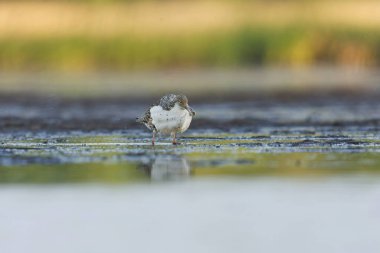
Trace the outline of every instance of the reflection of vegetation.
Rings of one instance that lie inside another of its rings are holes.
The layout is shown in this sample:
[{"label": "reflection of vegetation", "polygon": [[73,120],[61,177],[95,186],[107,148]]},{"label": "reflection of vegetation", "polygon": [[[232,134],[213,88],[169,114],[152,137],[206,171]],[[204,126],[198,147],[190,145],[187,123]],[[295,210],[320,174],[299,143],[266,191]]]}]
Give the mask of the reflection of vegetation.
[{"label": "reflection of vegetation", "polygon": [[[222,161],[227,158],[234,158],[237,164],[228,164],[215,167],[210,166],[204,167],[198,167],[194,166],[193,174],[196,176],[217,175],[248,176],[246,175],[259,176],[316,176],[343,175],[347,173],[380,173],[380,157],[375,153],[284,153],[247,153],[225,154],[208,154],[200,153],[190,155],[192,161],[196,163],[205,159],[218,159]],[[251,161],[240,164],[239,161]]]},{"label": "reflection of vegetation", "polygon": [[106,164],[102,163],[80,164],[42,165],[36,165],[5,167],[0,167],[0,183],[55,183],[100,182],[113,183],[141,181],[146,179],[145,175],[136,169],[135,165],[124,162],[120,164]]},{"label": "reflection of vegetation", "polygon": [[212,33],[192,36],[170,37],[157,37],[146,39],[135,37],[115,37],[103,39],[97,39],[85,37],[30,39],[0,39],[0,68],[5,69],[36,69],[78,70],[111,69],[121,70],[126,69],[202,66],[235,66],[256,65],[280,63],[294,65],[304,64],[327,63],[368,65],[380,63],[380,33],[360,30],[324,30],[304,28],[298,26],[280,29],[264,27],[260,28],[248,28],[236,31],[224,33]]},{"label": "reflection of vegetation", "polygon": [[[281,176],[297,177],[308,176],[325,176],[354,174],[365,173],[374,173],[378,174],[380,171],[380,157],[375,153],[259,153],[244,153],[240,152],[236,153],[231,152],[227,153],[204,153],[192,153],[187,155],[188,160],[192,165],[192,176],[198,177],[213,176],[235,176],[239,177],[254,176]],[[91,182],[114,183],[124,183],[145,181],[149,179],[149,175],[138,169],[139,165],[124,162],[118,163],[105,163],[97,163],[46,165],[35,165],[0,167],[0,183],[82,183]],[[167,164],[162,167],[163,171],[158,171],[166,173],[171,168],[170,175],[178,176],[185,175],[182,167],[176,171],[175,164]],[[176,155],[173,159],[178,159]],[[170,158],[170,155],[164,156]]]}]

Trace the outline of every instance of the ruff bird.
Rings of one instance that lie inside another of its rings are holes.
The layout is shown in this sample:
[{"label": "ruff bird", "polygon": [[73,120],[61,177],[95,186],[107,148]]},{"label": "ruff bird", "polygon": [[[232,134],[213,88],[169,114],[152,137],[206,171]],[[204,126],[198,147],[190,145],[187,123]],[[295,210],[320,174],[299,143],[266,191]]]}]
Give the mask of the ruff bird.
[{"label": "ruff bird", "polygon": [[144,124],[148,129],[152,131],[152,145],[156,144],[155,143],[155,137],[157,133],[166,134],[170,134],[173,139],[172,143],[175,145],[180,143],[177,143],[176,138],[177,133],[182,133],[186,131],[189,127],[193,117],[195,113],[192,108],[188,104],[188,98],[184,95],[178,95],[170,94],[164,96],[160,99],[159,103],[151,105],[144,115],[143,115],[135,120],[140,123]]}]

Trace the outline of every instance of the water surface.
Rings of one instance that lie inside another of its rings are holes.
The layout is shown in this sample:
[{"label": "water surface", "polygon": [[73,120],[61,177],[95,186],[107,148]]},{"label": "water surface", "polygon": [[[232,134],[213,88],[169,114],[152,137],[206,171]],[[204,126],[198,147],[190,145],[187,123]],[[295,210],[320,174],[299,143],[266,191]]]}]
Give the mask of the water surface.
[{"label": "water surface", "polygon": [[191,128],[181,139],[182,145],[173,146],[167,138],[161,137],[154,148],[150,144],[150,133],[134,123],[134,116],[144,110],[144,104],[105,100],[94,104],[90,101],[42,101],[26,100],[17,103],[3,99],[0,114],[1,136],[0,151],[0,252],[263,252],[379,252],[380,202],[380,100],[358,98],[332,98],[280,101],[276,99],[193,104],[198,113]]}]

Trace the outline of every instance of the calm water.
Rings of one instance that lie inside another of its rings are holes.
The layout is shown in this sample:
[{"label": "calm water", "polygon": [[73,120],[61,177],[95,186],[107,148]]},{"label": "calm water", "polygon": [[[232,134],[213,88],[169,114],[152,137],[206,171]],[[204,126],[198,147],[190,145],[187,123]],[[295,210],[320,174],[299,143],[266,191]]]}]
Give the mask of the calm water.
[{"label": "calm water", "polygon": [[162,252],[252,252],[256,251],[265,252],[378,252],[380,248],[378,237],[380,230],[380,179],[367,176],[316,179],[307,181],[275,178],[224,179],[213,178],[165,184],[147,184],[127,186],[84,185],[44,186],[2,186],[0,192],[1,243],[0,248],[2,252]]},{"label": "calm water", "polygon": [[75,103],[63,106],[48,107],[38,103],[6,103],[0,113],[2,127],[0,153],[0,252],[249,252],[379,252],[380,216],[380,139],[379,131],[380,103],[373,101],[333,101],[286,103],[242,102],[194,105],[198,113],[192,128],[182,139],[183,145],[173,146],[163,137],[155,148],[149,145],[150,134],[133,123],[134,113],[144,109],[142,105],[130,105],[122,112],[120,105],[112,103],[96,107],[87,104]]}]

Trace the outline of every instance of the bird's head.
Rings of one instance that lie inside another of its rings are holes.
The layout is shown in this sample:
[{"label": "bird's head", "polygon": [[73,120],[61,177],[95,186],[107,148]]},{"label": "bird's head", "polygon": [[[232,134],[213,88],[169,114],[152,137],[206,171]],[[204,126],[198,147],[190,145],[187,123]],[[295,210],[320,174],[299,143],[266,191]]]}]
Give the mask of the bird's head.
[{"label": "bird's head", "polygon": [[177,98],[179,106],[180,106],[184,109],[188,110],[191,116],[194,116],[195,114],[195,113],[192,108],[188,105],[188,100],[186,96],[184,95],[177,95]]}]

